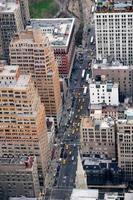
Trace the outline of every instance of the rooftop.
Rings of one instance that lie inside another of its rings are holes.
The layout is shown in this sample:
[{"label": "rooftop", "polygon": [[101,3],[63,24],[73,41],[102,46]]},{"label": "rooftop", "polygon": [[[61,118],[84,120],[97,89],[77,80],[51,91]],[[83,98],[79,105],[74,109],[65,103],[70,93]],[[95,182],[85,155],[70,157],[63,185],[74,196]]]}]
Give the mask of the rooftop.
[{"label": "rooftop", "polygon": [[20,89],[25,88],[28,86],[28,85],[31,75],[20,75],[19,72],[19,66],[9,65],[4,65],[0,64],[0,86],[4,88],[5,87],[7,88],[8,87],[17,89],[22,88]]},{"label": "rooftop", "polygon": [[133,193],[125,193],[124,197],[126,198],[123,200],[132,200],[133,198]]},{"label": "rooftop", "polygon": [[111,192],[113,193],[109,192],[111,193],[105,193],[104,198],[106,200],[115,200],[119,199],[119,194],[116,192]]},{"label": "rooftop", "polygon": [[82,127],[85,128],[89,128],[93,127],[93,120],[91,118],[87,117],[83,117],[81,120]]},{"label": "rooftop", "polygon": [[29,198],[24,196],[20,197],[10,197],[9,200],[37,200],[37,198],[31,198],[33,197]]},{"label": "rooftop", "polygon": [[19,3],[18,5],[15,0],[14,2],[12,1],[13,2],[9,2],[6,0],[1,0],[0,3],[0,12],[3,13],[10,13],[15,11],[15,9],[19,7]]},{"label": "rooftop", "polygon": [[15,34],[11,41],[11,45],[10,43],[11,47],[13,44],[18,45],[21,43],[22,43],[25,48],[26,46],[26,48],[30,46],[30,47],[34,44],[38,44],[44,47],[47,47],[48,43],[49,45],[48,39],[45,34],[44,35],[40,29],[34,29],[30,26],[27,26],[25,30],[18,34],[18,33]]},{"label": "rooftop", "polygon": [[127,0],[124,0],[121,2],[117,0],[98,0],[96,7],[96,13],[108,13],[106,12],[110,13],[127,12],[132,12],[133,10],[133,8],[132,1],[128,1],[127,3]]},{"label": "rooftop", "polygon": [[94,119],[92,120],[91,118],[87,117],[83,118],[82,117],[81,124],[82,128],[94,128],[100,130],[98,129],[102,129],[106,128],[104,129],[112,127],[114,124],[114,120],[110,117],[102,119]]},{"label": "rooftop", "polygon": [[96,189],[73,189],[70,200],[76,200],[74,199],[79,200],[97,200],[98,198],[98,190]]},{"label": "rooftop", "polygon": [[106,86],[107,92],[111,92],[112,88],[118,88],[118,83],[116,83],[112,80],[106,80],[106,76],[104,75],[100,75],[102,76],[96,76],[95,79],[91,79],[90,86],[91,89],[93,86],[94,85],[96,85],[96,88],[100,88],[101,84],[102,85]]},{"label": "rooftop", "polygon": [[93,61],[92,65],[93,69],[99,69],[97,68],[104,69],[113,69],[111,70],[117,69],[115,70],[120,69],[126,70],[129,69],[133,69],[133,66],[126,66],[122,64],[124,63],[122,63],[117,60],[116,61],[112,59],[101,59],[97,60],[93,60]]},{"label": "rooftop", "polygon": [[126,109],[124,113],[125,118],[121,119],[120,119],[116,122],[119,124],[128,124],[126,125],[131,124],[133,124],[133,108],[132,107],[127,109]]},{"label": "rooftop", "polygon": [[90,165],[91,166],[96,165],[100,165],[100,163],[106,163],[107,164],[112,163],[112,160],[110,159],[104,158],[98,157],[100,158],[94,157],[87,157],[89,158],[85,158],[84,162],[84,166]]},{"label": "rooftop", "polygon": [[11,76],[11,77],[16,75],[17,72],[19,68],[19,66],[15,65],[5,65],[0,63],[0,77],[3,76]]},{"label": "rooftop", "polygon": [[51,19],[31,19],[31,26],[34,28],[41,28],[48,38],[52,46],[55,47],[66,46],[66,48],[69,44],[69,43],[71,36],[74,25],[75,19],[73,18],[55,18]]},{"label": "rooftop", "polygon": [[24,165],[26,169],[27,168],[31,168],[34,160],[33,157],[29,156],[25,156],[21,155],[23,156],[14,157],[10,156],[12,157],[8,156],[6,156],[0,157],[0,165]]}]

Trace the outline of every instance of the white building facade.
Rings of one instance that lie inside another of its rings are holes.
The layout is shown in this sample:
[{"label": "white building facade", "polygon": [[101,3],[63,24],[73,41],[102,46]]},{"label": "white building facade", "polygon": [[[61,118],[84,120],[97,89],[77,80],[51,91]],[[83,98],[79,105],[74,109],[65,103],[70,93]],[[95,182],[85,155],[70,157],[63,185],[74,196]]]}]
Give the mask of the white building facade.
[{"label": "white building facade", "polygon": [[101,3],[101,5],[97,4],[96,9],[96,11],[94,15],[95,26],[96,44],[96,50],[97,60],[100,56],[104,57],[112,55],[115,59],[120,60],[125,64],[129,65],[133,63],[133,33],[132,29],[133,25],[133,14],[132,3],[125,3],[124,0],[123,1],[122,3],[117,2],[112,3],[105,0],[105,1]]},{"label": "white building facade", "polygon": [[117,106],[119,105],[118,88],[118,84],[116,83],[111,82],[113,81],[94,81],[94,80],[89,84],[90,98],[90,104],[103,104],[101,103],[108,105]]}]

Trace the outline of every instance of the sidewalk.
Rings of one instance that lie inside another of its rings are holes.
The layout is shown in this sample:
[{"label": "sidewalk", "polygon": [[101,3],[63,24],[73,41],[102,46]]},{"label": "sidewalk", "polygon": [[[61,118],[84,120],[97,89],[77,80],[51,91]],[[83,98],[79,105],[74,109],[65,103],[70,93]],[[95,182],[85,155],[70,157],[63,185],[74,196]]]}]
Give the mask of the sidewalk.
[{"label": "sidewalk", "polygon": [[60,155],[60,148],[59,144],[56,148],[55,146],[56,150],[55,148],[54,158],[51,162],[46,176],[45,181],[45,185],[47,189],[51,189],[53,186],[55,179],[54,174],[55,176],[57,168]]}]

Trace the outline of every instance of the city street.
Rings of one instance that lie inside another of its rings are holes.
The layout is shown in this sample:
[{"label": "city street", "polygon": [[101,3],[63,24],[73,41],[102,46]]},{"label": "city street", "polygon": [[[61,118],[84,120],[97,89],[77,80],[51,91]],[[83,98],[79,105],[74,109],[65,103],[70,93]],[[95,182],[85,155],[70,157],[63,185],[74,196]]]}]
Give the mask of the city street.
[{"label": "city street", "polygon": [[[71,192],[75,186],[75,181],[77,166],[77,161],[78,149],[80,145],[80,140],[79,142],[80,134],[80,121],[82,116],[88,115],[89,95],[89,88],[88,90],[89,85],[85,78],[88,73],[91,77],[91,70],[90,68],[93,57],[95,57],[95,43],[90,42],[92,35],[94,39],[94,29],[93,20],[91,20],[93,16],[91,13],[91,8],[92,2],[90,1],[89,11],[85,9],[85,13],[82,15],[86,15],[85,19],[90,18],[90,22],[86,20],[84,27],[82,46],[79,50],[79,48],[76,49],[76,54],[73,66],[72,73],[70,80],[70,84],[68,90],[68,94],[64,108],[62,118],[58,132],[57,136],[58,140],[57,144],[59,152],[56,158],[56,165],[57,167],[55,171],[55,175],[53,179],[53,185],[45,199],[56,200],[63,200],[70,199]],[[84,88],[87,87],[87,93],[83,95]],[[85,73],[84,77],[81,76],[83,71],[85,69]]]}]

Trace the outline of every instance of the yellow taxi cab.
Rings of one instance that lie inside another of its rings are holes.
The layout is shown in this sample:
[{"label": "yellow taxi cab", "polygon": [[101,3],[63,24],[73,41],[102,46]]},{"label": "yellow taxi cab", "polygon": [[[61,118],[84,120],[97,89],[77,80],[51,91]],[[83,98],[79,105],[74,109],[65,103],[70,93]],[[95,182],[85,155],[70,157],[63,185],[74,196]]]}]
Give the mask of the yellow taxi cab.
[{"label": "yellow taxi cab", "polygon": [[63,159],[62,164],[65,165],[66,163],[66,161],[67,160]]},{"label": "yellow taxi cab", "polygon": [[65,148],[68,149],[70,147],[66,144]]}]

